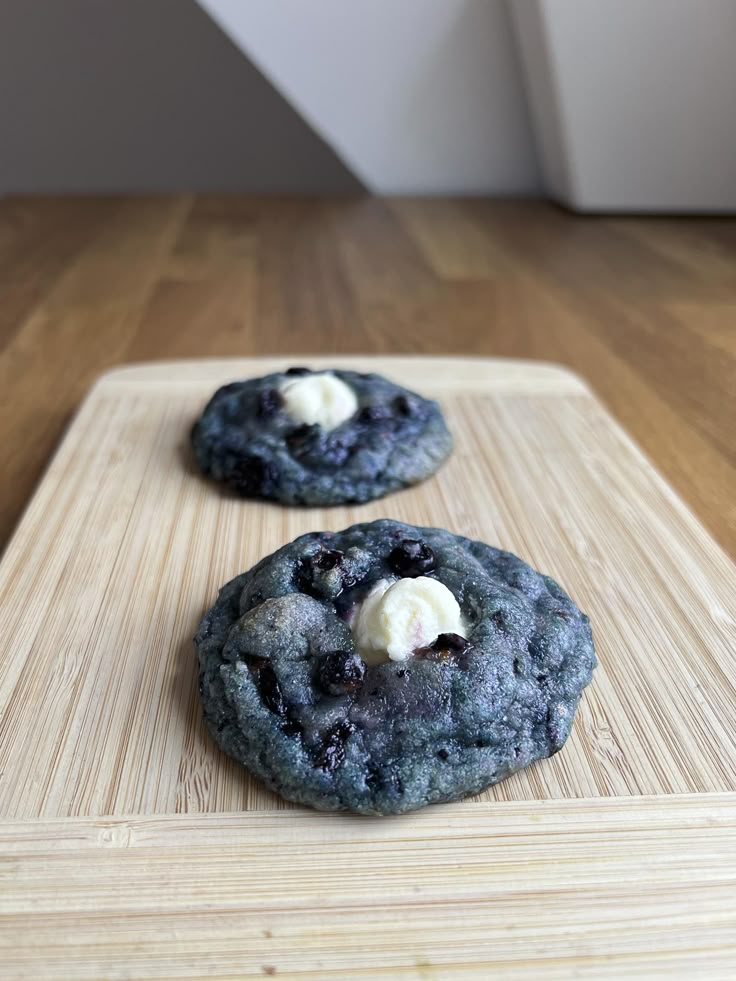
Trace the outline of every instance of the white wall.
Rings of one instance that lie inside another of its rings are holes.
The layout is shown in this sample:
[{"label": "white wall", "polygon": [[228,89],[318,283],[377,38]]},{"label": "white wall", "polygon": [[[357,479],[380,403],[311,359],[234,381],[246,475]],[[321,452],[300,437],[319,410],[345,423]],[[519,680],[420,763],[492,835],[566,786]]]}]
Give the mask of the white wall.
[{"label": "white wall", "polygon": [[736,211],[736,0],[512,0],[539,137],[547,189],[575,208],[594,211]]},{"label": "white wall", "polygon": [[504,0],[203,0],[198,1],[371,190],[381,193],[529,193],[538,189],[539,175],[517,57]]}]

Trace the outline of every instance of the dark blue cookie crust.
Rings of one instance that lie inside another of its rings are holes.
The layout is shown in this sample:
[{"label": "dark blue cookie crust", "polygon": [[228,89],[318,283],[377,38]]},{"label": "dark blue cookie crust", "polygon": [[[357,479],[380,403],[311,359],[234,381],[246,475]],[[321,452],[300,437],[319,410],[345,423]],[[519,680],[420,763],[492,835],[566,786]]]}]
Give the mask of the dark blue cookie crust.
[{"label": "dark blue cookie crust", "polygon": [[[538,573],[514,555],[442,530],[382,520],[337,532],[302,535],[226,585],[194,637],[200,669],[200,692],[208,728],[221,748],[285,798],[326,810],[346,809],[366,814],[395,814],[475,793],[561,748],[569,734],[578,702],[596,663],[589,620],[553,580]],[[433,575],[453,592],[470,626],[467,644],[453,635],[408,660],[366,667],[355,651],[346,615],[378,579],[395,574],[402,564],[406,575]],[[419,556],[421,569],[399,560]]]},{"label": "dark blue cookie crust", "polygon": [[[198,464],[205,474],[225,483],[242,496],[279,500],[287,504],[318,505],[365,502],[422,480],[433,474],[452,449],[452,439],[438,405],[377,375],[335,370],[331,373],[353,388],[358,400],[358,410],[352,418],[328,433],[319,426],[298,425],[284,410],[278,388],[286,376],[280,373],[227,385],[217,391],[192,429],[192,443]],[[307,373],[307,369],[289,369],[293,373]]]}]

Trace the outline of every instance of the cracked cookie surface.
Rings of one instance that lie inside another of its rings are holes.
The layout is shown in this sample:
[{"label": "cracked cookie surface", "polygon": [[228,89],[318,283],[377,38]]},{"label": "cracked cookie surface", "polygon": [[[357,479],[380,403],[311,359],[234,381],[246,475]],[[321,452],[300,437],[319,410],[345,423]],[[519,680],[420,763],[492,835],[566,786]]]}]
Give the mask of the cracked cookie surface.
[{"label": "cracked cookie surface", "polygon": [[283,503],[314,506],[365,502],[431,477],[452,450],[452,439],[438,404],[377,375],[335,370],[328,373],[352,389],[358,406],[352,416],[331,430],[297,421],[287,412],[283,391],[288,381],[326,373],[294,368],[288,371],[226,385],[216,392],[193,427],[192,444],[199,467],[207,475],[226,484],[241,496],[279,500]]},{"label": "cracked cookie surface", "polygon": [[[559,586],[512,554],[443,530],[381,520],[353,526],[339,533],[319,532],[301,536],[228,583],[203,619],[195,639],[200,671],[200,691],[207,726],[220,747],[286,799],[326,810],[346,809],[366,814],[394,814],[476,793],[531,763],[559,751],[568,737],[583,688],[590,682],[596,661],[588,619]],[[356,611],[377,581],[398,577],[434,577],[452,592],[463,614],[467,637],[446,633],[402,662],[365,663],[355,645],[351,627]]]}]

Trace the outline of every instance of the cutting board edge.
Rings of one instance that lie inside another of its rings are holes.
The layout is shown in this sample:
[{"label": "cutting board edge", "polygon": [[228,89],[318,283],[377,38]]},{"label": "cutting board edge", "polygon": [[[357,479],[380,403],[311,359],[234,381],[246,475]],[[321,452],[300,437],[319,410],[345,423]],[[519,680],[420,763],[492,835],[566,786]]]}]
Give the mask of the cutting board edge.
[{"label": "cutting board edge", "polygon": [[717,823],[736,826],[736,791],[727,791],[542,799],[534,800],[466,801],[432,805],[407,814],[384,817],[368,817],[347,812],[326,812],[304,807],[254,810],[150,813],[146,812],[106,815],[41,816],[21,818],[0,818],[0,854],[31,850],[52,840],[57,846],[75,848],[134,846],[148,845],[159,839],[163,845],[170,831],[188,833],[210,830],[236,834],[252,826],[265,825],[276,833],[274,822],[287,828],[298,824],[319,834],[327,834],[331,828],[344,833],[349,826],[358,836],[367,835],[378,826],[400,837],[411,837],[422,824],[445,826],[437,836],[457,834],[453,822],[472,823],[477,820],[488,821],[487,834],[492,837],[494,817],[501,826],[516,821],[530,832],[546,833],[545,817],[559,821],[596,814],[600,817],[602,831],[607,818],[615,822],[621,813],[632,813],[649,822],[668,818],[661,812],[690,812],[696,822],[709,823],[709,815],[722,814]]},{"label": "cutting board edge", "polygon": [[[231,369],[236,373],[253,370],[256,374],[282,370],[296,363],[325,368],[346,368],[354,370],[363,366],[367,370],[389,371],[417,365],[428,368],[445,367],[453,378],[453,372],[460,369],[471,372],[470,381],[502,385],[505,391],[518,387],[528,390],[530,384],[544,384],[545,390],[554,389],[567,393],[594,394],[583,378],[563,364],[529,359],[427,355],[417,356],[335,355],[297,355],[267,355],[243,357],[161,360],[144,361],[118,365],[99,375],[92,384],[88,394],[92,394],[100,386],[134,383],[171,383],[216,380],[216,376]],[[427,384],[423,378],[409,384],[420,388]],[[444,387],[446,378],[439,384]]]}]

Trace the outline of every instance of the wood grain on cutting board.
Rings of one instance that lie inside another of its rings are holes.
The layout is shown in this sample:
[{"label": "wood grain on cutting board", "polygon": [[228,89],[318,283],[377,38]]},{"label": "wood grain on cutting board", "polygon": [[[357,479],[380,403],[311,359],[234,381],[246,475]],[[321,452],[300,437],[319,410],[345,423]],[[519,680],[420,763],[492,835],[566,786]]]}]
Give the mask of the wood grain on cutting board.
[{"label": "wood grain on cutting board", "polygon": [[151,365],[117,371],[101,379],[79,413],[7,551],[0,572],[0,816],[8,818],[117,815],[289,808],[221,754],[205,733],[200,714],[191,634],[221,584],[297,534],[383,516],[439,526],[512,550],[559,581],[591,617],[600,662],[565,750],[485,792],[483,799],[516,801],[735,791],[736,785],[734,654],[736,575],[727,558],[577,378],[555,367],[518,362],[449,359],[345,359],[340,363],[379,371],[441,400],[457,442],[453,457],[433,480],[365,506],[301,510],[237,499],[197,475],[188,450],[188,429],[216,385],[285,365],[276,359]]},{"label": "wood grain on cutting board", "polygon": [[555,801],[444,805],[396,818],[377,819],[302,811],[0,822],[0,945],[3,977],[67,981],[89,979],[248,978],[270,976],[308,981],[367,978],[448,981],[608,979],[731,979],[736,959],[736,813],[733,794]]}]

